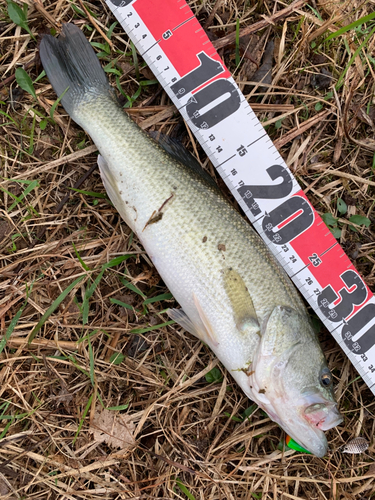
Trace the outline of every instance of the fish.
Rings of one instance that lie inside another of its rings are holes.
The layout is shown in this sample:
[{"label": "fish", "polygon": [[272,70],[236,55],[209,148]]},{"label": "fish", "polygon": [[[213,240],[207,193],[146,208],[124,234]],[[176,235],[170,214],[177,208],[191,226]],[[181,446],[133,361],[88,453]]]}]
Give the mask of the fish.
[{"label": "fish", "polygon": [[142,130],[122,109],[94,51],[82,32],[76,25],[64,24],[58,38],[48,35],[44,36],[40,45],[41,62],[53,88],[69,116],[88,133],[99,150],[98,165],[104,186],[110,199],[125,222],[136,234],[158,272],[180,306],[169,310],[168,315],[185,330],[205,343],[219,359],[246,395],[268,414],[293,440],[318,457],[323,457],[327,452],[327,440],[324,432],[338,425],[342,420],[335,400],[332,376],[302,299],[287,275],[259,236],[226,199],[211,178],[182,146],[165,136],[158,141]]}]

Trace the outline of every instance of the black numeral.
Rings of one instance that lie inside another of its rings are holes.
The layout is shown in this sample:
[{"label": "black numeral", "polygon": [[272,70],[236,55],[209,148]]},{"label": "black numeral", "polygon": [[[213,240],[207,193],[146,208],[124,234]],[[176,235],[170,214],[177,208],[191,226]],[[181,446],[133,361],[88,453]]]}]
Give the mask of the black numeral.
[{"label": "black numeral", "polygon": [[[238,91],[232,83],[223,79],[215,81],[206,87],[196,93],[189,100],[186,109],[188,116],[196,127],[202,129],[208,129],[219,123],[239,109],[241,103]],[[202,114],[200,112],[204,107],[208,106],[219,98],[226,95],[226,99],[215,105],[210,109]]]},{"label": "black numeral", "polygon": [[196,55],[199,59],[200,65],[179,80],[178,82],[171,86],[171,89],[178,98],[179,98],[199,87],[224,71],[222,64],[206,55],[203,51]]},{"label": "black numeral", "polygon": [[[311,226],[314,221],[314,213],[309,203],[303,198],[299,196],[293,196],[284,202],[279,206],[273,210],[263,218],[262,224],[264,232],[271,242],[278,245],[282,245],[291,241]],[[288,221],[288,219],[292,219],[279,229],[275,229],[284,222]]]},{"label": "black numeral", "polygon": [[359,305],[363,303],[367,297],[367,290],[365,285],[359,275],[353,270],[347,270],[341,275],[341,279],[349,289],[356,285],[356,288],[350,293],[345,287],[341,288],[338,292],[342,300],[335,306],[331,308],[329,306],[339,298],[333,288],[329,285],[323,289],[318,299],[318,305],[323,314],[329,319],[334,322],[340,322],[352,313],[355,305]]},{"label": "black numeral", "polygon": [[242,197],[254,216],[258,216],[261,212],[260,208],[254,209],[254,199],[279,199],[288,196],[292,190],[293,186],[291,177],[288,171],[280,165],[273,165],[266,170],[270,178],[274,181],[279,178],[281,178],[281,183],[269,185],[246,185],[238,189],[239,194]]},{"label": "black numeral", "polygon": [[247,149],[242,145],[237,149],[238,154],[242,157],[246,155],[247,153]]},{"label": "black numeral", "polygon": [[[361,356],[364,361],[367,361],[367,357],[363,355],[375,345],[375,324],[366,329],[364,328],[375,318],[375,304],[370,303],[366,305],[347,322],[342,329],[342,338],[348,348],[353,352]],[[360,336],[355,342],[351,339],[362,329],[365,329]]]},{"label": "black numeral", "polygon": [[[112,3],[117,6],[121,8],[122,7],[124,7],[132,3],[135,0],[111,0],[111,4]],[[131,13],[127,15],[129,16],[128,17],[132,15],[132,13]]]},{"label": "black numeral", "polygon": [[166,40],[172,36],[173,34],[171,30],[168,30],[162,34],[163,39]]}]

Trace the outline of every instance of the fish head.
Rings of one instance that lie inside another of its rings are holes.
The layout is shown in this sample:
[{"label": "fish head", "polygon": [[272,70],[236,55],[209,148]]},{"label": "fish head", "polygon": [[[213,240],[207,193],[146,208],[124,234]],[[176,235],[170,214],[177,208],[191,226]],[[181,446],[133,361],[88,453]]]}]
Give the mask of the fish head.
[{"label": "fish head", "polygon": [[294,440],[316,456],[322,457],[326,454],[328,445],[323,431],[330,429],[341,422],[342,418],[338,411],[333,391],[332,377],[318,341],[306,316],[288,306],[277,306],[272,312],[261,330],[261,339],[257,354],[252,363],[252,370],[249,381],[254,399]]}]

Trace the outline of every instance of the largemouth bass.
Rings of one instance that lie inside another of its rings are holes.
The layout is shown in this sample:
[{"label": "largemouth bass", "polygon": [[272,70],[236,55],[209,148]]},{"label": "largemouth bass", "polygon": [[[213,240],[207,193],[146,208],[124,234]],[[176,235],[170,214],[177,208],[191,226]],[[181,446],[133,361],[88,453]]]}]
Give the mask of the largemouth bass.
[{"label": "largemouth bass", "polygon": [[66,23],[58,39],[48,35],[41,41],[40,54],[46,74],[66,111],[76,123],[86,130],[100,151],[98,163],[105,188],[112,202],[124,220],[137,235],[161,276],[182,309],[171,309],[168,314],[186,330],[206,343],[218,357],[248,397],[255,402],[297,442],[315,455],[322,457],[327,453],[327,443],[324,432],[342,422],[334,397],[332,377],[302,301],[294,286],[255,231],[225,199],[214,184],[184,152],[164,139],[164,148],[138,127],[122,110],[95,53],[79,28]]}]

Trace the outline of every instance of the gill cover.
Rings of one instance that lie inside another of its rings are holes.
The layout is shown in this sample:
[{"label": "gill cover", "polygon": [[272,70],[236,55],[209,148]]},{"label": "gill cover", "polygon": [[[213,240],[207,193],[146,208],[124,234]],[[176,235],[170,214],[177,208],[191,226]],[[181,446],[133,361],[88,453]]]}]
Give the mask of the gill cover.
[{"label": "gill cover", "polygon": [[263,399],[268,401],[267,394],[272,384],[272,391],[281,398],[283,389],[282,376],[283,370],[288,362],[292,353],[297,347],[301,340],[298,334],[305,326],[306,319],[302,317],[296,310],[286,306],[277,306],[272,312],[268,320],[263,328],[261,340],[256,358],[256,385],[260,394],[264,395]]}]

